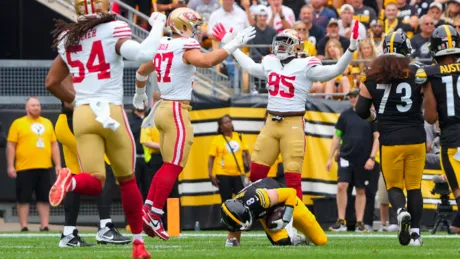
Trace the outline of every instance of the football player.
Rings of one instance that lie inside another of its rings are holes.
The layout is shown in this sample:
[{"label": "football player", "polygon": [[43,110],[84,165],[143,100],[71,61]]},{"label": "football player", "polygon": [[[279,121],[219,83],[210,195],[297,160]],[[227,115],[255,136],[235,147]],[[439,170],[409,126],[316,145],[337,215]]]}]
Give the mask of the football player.
[{"label": "football player", "polygon": [[[424,122],[422,114],[422,86],[416,83],[415,73],[421,64],[411,62],[410,56],[412,49],[408,37],[402,32],[393,32],[385,37],[383,44],[383,54],[377,57],[367,69],[362,79],[363,84],[356,107],[356,112],[361,118],[373,121],[377,119],[377,127],[379,132],[381,169],[385,181],[390,203],[397,211],[397,217],[399,226],[398,237],[400,244],[418,246],[422,245],[419,226],[423,210],[423,200],[421,192],[421,183],[425,162],[426,154]],[[407,209],[406,206],[406,198],[403,192],[404,187],[407,191]],[[371,110],[372,103],[377,111]]]},{"label": "football player", "polygon": [[[95,196],[101,193],[105,180],[105,171],[104,154],[106,154],[111,163],[114,175],[120,185],[122,205],[133,236],[132,258],[151,258],[145,247],[142,236],[142,197],[136,183],[134,174],[135,162],[135,145],[123,107],[123,58],[140,62],[151,60],[154,56],[162,34],[166,18],[163,14],[153,12],[149,19],[152,29],[146,39],[141,43],[131,40],[131,30],[125,22],[115,20],[115,15],[110,12],[110,0],[75,0],[74,5],[77,16],[77,23],[68,23],[61,20],[57,22],[53,33],[59,54],[55,59],[46,78],[45,87],[63,102],[75,102],[73,117],[73,128],[77,143],[78,157],[82,172],[73,176],[68,167],[60,171],[49,195],[51,206],[59,206],[68,192],[74,192],[85,195]],[[63,81],[71,73],[74,88],[66,87]],[[137,91],[135,98],[143,102],[147,100],[145,92]]]},{"label": "football player", "polygon": [[[287,188],[272,178],[265,178],[257,181],[248,186],[232,199],[225,201],[221,206],[221,217],[223,222],[231,232],[245,231],[249,230],[254,220],[259,220],[263,227],[270,242],[274,245],[282,246],[298,244],[299,238],[294,242],[294,236],[290,237],[285,227],[288,225],[291,220],[294,228],[303,233],[308,240],[303,238],[304,243],[312,242],[316,245],[321,246],[327,244],[327,236],[317,221],[315,217],[308,209],[302,201],[297,197],[295,189]],[[281,218],[266,224],[266,218],[273,207],[281,205],[285,207],[284,212]]]},{"label": "football player", "polygon": [[[57,140],[62,144],[65,162],[66,165],[74,175],[81,173],[80,167],[78,162],[77,153],[77,145],[75,136],[73,133],[73,104],[62,102],[62,109],[55,126]],[[100,220],[99,230],[96,235],[96,240],[98,244],[127,244],[131,242],[130,238],[121,235],[115,227],[110,217],[110,210],[112,199],[110,189],[105,188],[99,198],[97,206]],[[69,192],[64,200],[65,220],[65,226],[59,243],[59,247],[74,247],[93,246],[85,241],[78,233],[76,226],[80,205],[80,194],[73,192]],[[110,164],[107,158],[105,161]]]},{"label": "football player", "polygon": [[[430,51],[436,63],[435,65],[425,67],[417,72],[417,79],[424,84],[424,118],[428,123],[433,124],[439,119],[440,133],[441,157],[441,166],[444,173],[454,194],[457,205],[460,209],[460,191],[459,187],[460,177],[460,80],[460,67],[459,63],[460,53],[460,35],[454,28],[449,25],[441,25],[433,31],[430,42]],[[452,230],[458,234],[460,231],[460,214],[458,211],[452,223]]]},{"label": "football player", "polygon": [[[305,103],[313,82],[318,81],[325,82],[343,73],[351,60],[354,52],[358,46],[358,21],[355,22],[349,48],[335,65],[323,66],[320,60],[315,57],[299,58],[297,54],[303,51],[302,37],[293,29],[285,29],[274,37],[272,45],[272,54],[264,57],[260,64],[256,63],[249,57],[239,50],[235,51],[233,55],[243,69],[252,75],[267,81],[267,87],[269,91],[268,104],[268,118],[255,143],[251,167],[250,180],[255,181],[266,177],[272,165],[281,152],[284,161],[285,177],[287,186],[296,190],[298,198],[302,199],[301,176],[305,151],[305,136],[304,125]],[[214,28],[214,36],[225,43],[235,37],[235,32],[227,33],[225,28],[220,24]]]},{"label": "football player", "polygon": [[[201,52],[200,45],[195,38],[199,33],[203,21],[201,15],[189,8],[176,8],[168,17],[167,24],[173,33],[172,37],[162,37],[157,53],[152,61],[144,64],[138,69],[136,76],[136,91],[145,92],[145,86],[149,74],[155,71],[162,100],[157,103],[146,118],[143,127],[153,126],[154,122],[160,133],[160,149],[164,162],[153,178],[144,207],[144,232],[152,237],[156,236],[167,241],[169,237],[164,229],[161,219],[163,213],[163,208],[178,176],[186,165],[190,149],[193,142],[193,130],[189,115],[194,73],[197,67],[210,68],[225,60],[229,55],[255,37],[255,31],[254,27],[248,27],[232,40],[219,49],[206,53]],[[134,107],[143,107],[143,102],[135,98],[133,102]]]}]

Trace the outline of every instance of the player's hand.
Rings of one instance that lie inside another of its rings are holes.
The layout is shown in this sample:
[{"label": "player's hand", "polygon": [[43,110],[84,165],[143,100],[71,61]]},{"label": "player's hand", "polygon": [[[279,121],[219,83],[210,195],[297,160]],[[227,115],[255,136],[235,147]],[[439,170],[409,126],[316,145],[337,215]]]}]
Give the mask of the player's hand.
[{"label": "player's hand", "polygon": [[228,32],[227,31],[223,25],[222,23],[217,23],[213,28],[213,32],[212,36],[223,43],[224,44],[226,44],[232,40],[236,37],[236,34],[233,33],[233,28],[230,28]]},{"label": "player's hand", "polygon": [[350,39],[350,43],[349,48],[351,51],[355,51],[358,47],[359,29],[359,22],[356,20],[354,20],[354,24],[351,35]]},{"label": "player's hand", "polygon": [[147,104],[148,97],[147,96],[145,93],[140,94],[136,93],[133,98],[133,105],[136,109],[140,110],[144,110],[145,108],[144,104]]},{"label": "player's hand", "polygon": [[332,160],[330,159],[329,158],[326,164],[326,170],[329,172],[331,168],[332,164]]},{"label": "player's hand", "polygon": [[211,182],[213,186],[218,187],[219,187],[219,182],[215,176],[211,174],[209,174],[209,177]]},{"label": "player's hand", "polygon": [[373,170],[375,165],[375,161],[374,160],[369,158],[366,162],[364,168],[367,170]]},{"label": "player's hand", "polygon": [[157,23],[164,25],[166,21],[166,16],[164,14],[157,12],[153,12],[150,17],[148,21],[149,23],[152,27],[159,24]]},{"label": "player's hand", "polygon": [[8,172],[8,176],[11,178],[15,179],[17,176],[16,171],[14,167],[8,167],[7,172]]},{"label": "player's hand", "polygon": [[256,34],[256,32],[255,27],[251,26],[238,33],[234,40],[240,43],[240,47],[241,47],[247,43],[249,41],[255,38]]},{"label": "player's hand", "polygon": [[273,232],[276,231],[278,231],[286,227],[286,224],[287,226],[289,222],[282,221],[284,220],[282,219],[278,219],[278,220],[271,222],[270,227],[270,229],[269,230]]}]

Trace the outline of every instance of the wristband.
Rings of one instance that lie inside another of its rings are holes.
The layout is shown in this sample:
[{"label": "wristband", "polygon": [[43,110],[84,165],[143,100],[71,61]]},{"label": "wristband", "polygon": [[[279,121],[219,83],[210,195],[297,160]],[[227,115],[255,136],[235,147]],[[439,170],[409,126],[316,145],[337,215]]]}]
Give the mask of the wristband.
[{"label": "wristband", "polygon": [[136,80],[143,82],[147,81],[148,79],[148,75],[146,76],[144,76],[140,74],[137,72],[136,73]]}]

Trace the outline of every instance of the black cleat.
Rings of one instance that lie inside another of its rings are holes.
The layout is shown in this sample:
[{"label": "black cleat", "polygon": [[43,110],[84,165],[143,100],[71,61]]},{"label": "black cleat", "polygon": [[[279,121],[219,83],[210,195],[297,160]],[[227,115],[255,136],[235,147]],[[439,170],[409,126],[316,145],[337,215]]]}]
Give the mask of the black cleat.
[{"label": "black cleat", "polygon": [[109,222],[110,223],[107,223],[105,227],[99,230],[96,235],[96,239],[98,244],[127,244],[131,243],[131,239],[122,235],[115,227],[113,223]]},{"label": "black cleat", "polygon": [[88,244],[83,238],[78,235],[78,230],[76,229],[74,229],[72,234],[67,235],[61,234],[61,239],[59,243],[59,247],[63,248],[68,247],[87,247],[96,246],[93,244]]}]

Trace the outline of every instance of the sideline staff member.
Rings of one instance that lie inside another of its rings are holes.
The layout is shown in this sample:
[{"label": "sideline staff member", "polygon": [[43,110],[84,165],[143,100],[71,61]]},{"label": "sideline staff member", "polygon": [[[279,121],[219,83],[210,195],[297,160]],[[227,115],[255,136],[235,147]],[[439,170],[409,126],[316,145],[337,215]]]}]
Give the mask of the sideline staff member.
[{"label": "sideline staff member", "polygon": [[35,192],[35,196],[37,201],[37,207],[40,217],[40,231],[48,231],[49,215],[49,205],[48,194],[51,187],[50,172],[52,166],[51,157],[55,165],[56,174],[61,168],[60,152],[59,148],[51,121],[46,118],[40,116],[41,112],[41,106],[39,100],[35,97],[28,97],[26,104],[26,111],[27,115],[15,120],[10,127],[7,142],[7,153],[8,175],[12,178],[16,178],[16,189],[17,209],[21,231],[28,231],[27,225],[27,221],[29,210],[29,205],[32,200],[32,192]]}]

